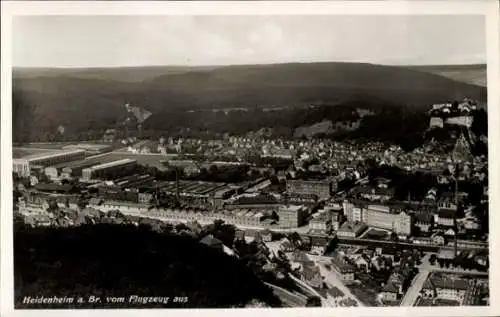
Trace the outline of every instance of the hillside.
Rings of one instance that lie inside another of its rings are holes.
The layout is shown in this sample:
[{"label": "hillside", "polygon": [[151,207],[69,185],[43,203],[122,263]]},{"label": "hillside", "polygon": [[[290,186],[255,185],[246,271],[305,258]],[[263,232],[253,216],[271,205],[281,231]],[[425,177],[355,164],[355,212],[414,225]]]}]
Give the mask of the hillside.
[{"label": "hillside", "polygon": [[[143,107],[154,115],[144,123],[144,130],[168,131],[177,130],[184,125],[209,131],[223,123],[224,130],[218,132],[250,131],[274,125],[276,117],[292,117],[296,119],[280,122],[284,128],[290,129],[303,124],[313,124],[322,120],[304,123],[299,120],[309,114],[308,105],[336,106],[349,103],[358,108],[376,110],[379,105],[394,105],[407,109],[427,109],[430,104],[468,96],[484,103],[486,99],[486,88],[460,82],[429,73],[398,67],[351,63],[323,63],[295,64],[284,64],[191,68],[153,68],[90,70],[34,70],[31,74],[28,69],[15,70],[13,81],[13,113],[14,137],[17,141],[51,140],[59,125],[65,126],[66,139],[94,131],[98,133],[123,121],[126,116],[123,109],[125,103]],[[245,124],[248,114],[243,111],[230,115],[206,113],[206,110],[226,108],[268,109],[279,108],[280,116],[267,110],[256,124],[244,129],[236,125],[241,122]],[[123,81],[116,80],[121,73]],[[261,125],[268,121],[272,125]],[[297,108],[305,108],[297,113]],[[189,111],[204,110],[205,112]]]},{"label": "hillside", "polygon": [[150,80],[156,77],[167,74],[176,74],[185,73],[193,70],[208,69],[206,70],[217,68],[212,66],[203,67],[199,66],[195,67],[183,66],[146,66],[142,67],[130,67],[108,68],[15,68],[13,71],[13,77],[27,79],[32,78],[43,77],[60,76],[84,79],[98,79],[132,83],[137,82],[141,82],[146,80]]},{"label": "hillside", "polygon": [[479,64],[475,65],[449,65],[427,66],[419,66],[409,67],[412,69],[420,71],[434,74],[449,78],[453,80],[485,87],[487,86],[487,75],[486,71],[487,69],[486,64]]},{"label": "hillside", "polygon": [[[97,224],[68,228],[16,228],[14,236],[14,262],[15,304],[16,308],[127,308],[209,308],[242,307],[252,300],[257,299],[273,306],[280,305],[279,301],[245,264],[237,259],[199,243],[195,238],[166,233],[157,233],[146,227],[137,228],[132,225]],[[86,298],[91,295],[100,296],[103,302],[94,306],[88,303],[47,306],[27,306],[22,303],[23,296],[59,296],[82,296]],[[133,295],[148,297],[169,297],[173,300],[167,304],[147,304],[129,305],[117,303],[106,303],[105,298],[123,296],[127,298]],[[188,297],[188,302],[174,303],[173,297]]]}]

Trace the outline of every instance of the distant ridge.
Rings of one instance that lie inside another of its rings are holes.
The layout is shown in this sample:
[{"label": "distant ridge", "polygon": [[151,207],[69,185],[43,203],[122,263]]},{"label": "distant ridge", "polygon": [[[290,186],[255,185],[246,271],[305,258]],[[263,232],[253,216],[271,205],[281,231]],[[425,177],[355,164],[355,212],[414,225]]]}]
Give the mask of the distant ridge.
[{"label": "distant ridge", "polygon": [[467,96],[482,104],[486,104],[486,88],[462,82],[424,71],[397,66],[386,66],[364,63],[323,62],[319,63],[298,63],[201,67],[152,67],[78,70],[64,69],[13,69],[13,113],[14,135],[24,135],[28,139],[52,133],[60,125],[65,125],[67,134],[106,129],[125,119],[120,117],[124,103],[147,105],[149,111],[155,114],[143,129],[163,130],[181,124],[181,119],[190,124],[199,122],[200,126],[216,125],[217,120],[224,120],[224,116],[187,114],[182,114],[182,118],[172,116],[173,112],[184,113],[192,109],[246,108],[250,109],[279,107],[292,108],[318,104],[331,106],[354,102],[356,107],[374,110],[381,105],[396,105],[403,108],[427,110],[431,104],[447,102]]},{"label": "distant ridge", "polygon": [[415,70],[434,74],[446,77],[454,80],[477,85],[485,87],[487,86],[487,73],[486,75],[487,68],[487,64],[471,64],[467,65],[438,65],[416,66],[412,66],[408,68]]}]

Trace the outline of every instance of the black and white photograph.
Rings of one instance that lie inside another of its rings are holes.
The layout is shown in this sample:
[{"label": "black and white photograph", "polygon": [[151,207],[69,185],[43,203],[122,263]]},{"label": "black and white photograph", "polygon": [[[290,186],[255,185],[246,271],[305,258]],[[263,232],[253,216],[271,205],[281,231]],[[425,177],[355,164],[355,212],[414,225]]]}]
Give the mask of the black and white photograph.
[{"label": "black and white photograph", "polygon": [[491,228],[489,138],[492,97],[488,93],[489,80],[487,14],[377,14],[333,13],[187,14],[68,14],[12,15],[10,52],[11,144],[6,155],[2,138],[2,190],[8,189],[9,205],[2,203],[2,214],[9,213],[9,229],[12,249],[11,256],[12,305],[15,310],[102,309],[285,308],[461,308],[495,306],[492,290]]}]

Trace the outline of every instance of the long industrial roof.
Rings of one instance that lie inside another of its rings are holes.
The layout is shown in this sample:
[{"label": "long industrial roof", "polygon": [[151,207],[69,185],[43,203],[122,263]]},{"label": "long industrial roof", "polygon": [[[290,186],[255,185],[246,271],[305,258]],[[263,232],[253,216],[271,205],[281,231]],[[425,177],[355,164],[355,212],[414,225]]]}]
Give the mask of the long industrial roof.
[{"label": "long industrial roof", "polygon": [[123,160],[119,160],[111,162],[105,163],[87,168],[90,170],[98,170],[110,167],[117,166],[129,163],[136,162],[136,160],[128,159],[121,159]]},{"label": "long industrial roof", "polygon": [[24,159],[30,162],[33,161],[44,159],[53,158],[71,154],[75,154],[84,153],[86,152],[83,150],[71,150],[67,151],[56,151],[48,153],[38,154],[31,155],[23,158]]}]

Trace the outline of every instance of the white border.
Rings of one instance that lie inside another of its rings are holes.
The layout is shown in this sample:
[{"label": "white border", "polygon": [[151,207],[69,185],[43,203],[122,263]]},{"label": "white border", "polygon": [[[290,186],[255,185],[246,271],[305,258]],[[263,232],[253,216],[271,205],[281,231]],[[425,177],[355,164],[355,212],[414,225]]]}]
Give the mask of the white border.
[{"label": "white border", "polygon": [[[380,316],[500,316],[499,296],[500,292],[500,252],[497,245],[500,241],[500,236],[497,229],[500,225],[498,209],[500,188],[499,179],[500,174],[499,163],[500,159],[499,146],[500,131],[498,127],[500,98],[499,29],[499,6],[496,0],[471,0],[467,1],[327,1],[223,2],[130,2],[64,1],[8,2],[2,1],[1,6],[1,93],[1,202],[1,289],[0,316],[66,316],[70,314],[82,316],[107,316],[115,314],[122,316],[134,316],[138,314],[160,316],[166,313],[172,316],[208,316],[231,316],[236,313],[240,316],[272,316],[284,314],[288,316],[329,316],[333,315]],[[132,309],[112,310],[13,310],[13,280],[12,215],[12,181],[10,177],[12,170],[11,73],[11,16],[16,15],[50,15],[261,15],[324,15],[328,14],[345,15],[404,15],[477,14],[486,16],[488,69],[487,74],[488,85],[489,149],[490,169],[489,173],[490,213],[490,264],[491,307],[459,307],[453,308],[435,307],[431,309],[423,307],[413,308],[402,307],[344,308],[262,309],[244,309],[236,311],[228,309],[208,310],[197,309],[189,310],[164,309],[152,310],[136,310]]]}]

